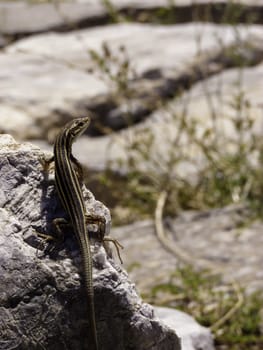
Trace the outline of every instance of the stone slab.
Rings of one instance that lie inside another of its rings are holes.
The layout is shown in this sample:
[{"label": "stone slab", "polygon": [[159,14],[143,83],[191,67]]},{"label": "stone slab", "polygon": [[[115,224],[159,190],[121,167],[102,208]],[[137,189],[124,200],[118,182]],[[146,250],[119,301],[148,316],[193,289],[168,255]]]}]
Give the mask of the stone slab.
[{"label": "stone slab", "polygon": [[[245,114],[255,120],[255,129],[258,133],[262,133],[263,129],[263,105],[262,101],[263,87],[263,62],[253,67],[246,67],[239,69],[230,69],[212,77],[208,78],[203,82],[199,82],[183,95],[182,101],[187,101],[187,113],[189,117],[200,121],[200,123],[209,125],[214,114],[218,122],[218,127],[222,130],[225,121],[229,118],[234,118],[237,114],[237,110],[234,105],[237,105],[237,98],[242,95],[243,103],[243,109],[240,113],[239,118]],[[173,105],[173,110],[176,112],[182,109],[182,103],[176,101]],[[225,132],[231,132],[230,125],[225,123]]]},{"label": "stone slab", "polygon": [[[253,67],[246,67],[242,69],[230,69],[206,79],[197,83],[188,91],[184,92],[180,97],[170,101],[165,107],[155,111],[146,120],[119,133],[118,138],[118,143],[113,141],[110,149],[105,142],[109,137],[87,141],[87,144],[91,145],[100,142],[101,147],[98,155],[101,156],[104,150],[105,158],[113,160],[120,157],[125,159],[125,155],[124,151],[127,138],[135,141],[138,134],[142,134],[148,129],[153,137],[152,145],[149,154],[150,159],[161,159],[163,165],[169,154],[173,141],[178,132],[180,121],[183,115],[188,121],[189,125],[195,121],[197,124],[196,136],[200,136],[204,131],[215,126],[219,144],[222,149],[226,150],[233,140],[238,140],[239,135],[232,122],[238,118],[249,119],[253,122],[253,126],[244,133],[244,140],[251,140],[253,135],[260,136],[263,132],[263,106],[262,102],[263,88],[263,64],[261,63]],[[188,134],[181,132],[180,150],[177,153],[189,157],[189,161],[179,163],[174,170],[176,174],[185,177],[194,179],[196,173],[202,164],[204,159],[201,154],[200,150],[190,139]],[[236,106],[237,102],[237,98],[242,95],[243,101],[243,106],[239,112]],[[142,163],[141,170],[147,169]]]},{"label": "stone slab", "polygon": [[[108,22],[110,18],[107,7],[100,0],[56,1],[54,0],[52,5],[52,1],[35,2],[25,1],[0,1],[0,33],[11,35],[28,34],[36,33],[53,29],[69,29],[75,26],[81,25],[90,26]],[[147,11],[156,10],[170,6],[169,0],[148,0],[144,1],[122,0],[111,0],[110,2],[116,11],[125,13],[131,16],[133,13]],[[181,14],[181,18],[188,17],[188,21],[192,21],[192,14],[189,18],[189,13],[191,13],[192,7],[205,6],[211,9],[214,5],[218,9],[218,4],[223,5],[227,4],[229,0],[215,0],[211,1],[207,0],[178,0],[174,2],[175,8],[179,9],[183,7],[185,8],[184,14]],[[253,5],[259,11],[262,7],[262,0],[242,0],[240,1],[234,1],[234,3],[246,5],[251,8]]]},{"label": "stone slab", "polygon": [[[136,71],[138,84],[142,83],[141,92],[145,83],[151,86],[157,83],[151,78],[143,78],[152,72],[157,71],[165,87],[173,77],[184,76],[185,72],[197,58],[198,42],[204,54],[208,54],[218,49],[220,44],[228,45],[236,40],[235,31],[229,26],[220,26],[208,24],[165,26],[156,26],[137,24],[117,24],[110,26],[66,33],[51,33],[21,40],[0,54],[0,69],[1,73],[0,86],[1,113],[0,128],[1,132],[9,132],[19,139],[36,138],[47,139],[52,128],[59,127],[74,116],[85,115],[86,111],[92,108],[96,108],[107,114],[110,108],[105,101],[111,101],[112,85],[100,79],[100,74],[88,72],[95,67],[87,51],[91,49],[100,52],[103,42],[107,42],[111,50],[116,54],[121,46],[125,45],[132,67]],[[258,26],[253,26],[248,29],[241,26],[238,34],[243,39],[255,36],[263,37],[263,29]],[[162,97],[163,91],[153,88],[151,94],[158,94]],[[106,96],[101,105],[100,96]],[[175,89],[172,84],[171,89]]]},{"label": "stone slab", "polygon": [[[204,130],[212,125],[213,117],[211,109],[211,102],[217,118],[217,130],[222,143],[225,139],[224,147],[228,146],[226,140],[238,136],[228,118],[235,118],[237,112],[231,105],[240,88],[244,94],[245,100],[249,102],[248,116],[254,120],[254,126],[250,131],[257,135],[261,135],[263,131],[262,94],[263,96],[263,63],[253,67],[245,68],[242,73],[243,78],[242,87],[237,84],[241,72],[237,69],[228,70],[219,75],[207,79],[206,83],[207,90],[202,82],[198,83],[185,93],[178,99],[169,102],[167,106],[154,112],[148,119],[136,125],[129,128],[129,130],[123,130],[116,135],[99,137],[81,137],[76,144],[76,153],[81,161],[89,167],[99,170],[103,169],[107,161],[121,158],[125,160],[125,146],[127,143],[127,139],[135,141],[138,134],[143,132],[143,130],[150,130],[154,139],[149,156],[155,159],[156,157],[165,161],[166,156],[169,152],[172,141],[178,130],[178,123],[174,118],[184,113],[188,116],[189,120],[194,119],[198,121],[199,131]],[[177,173],[184,177],[187,176],[194,176],[196,171],[202,163],[202,159],[196,147],[190,147],[187,138],[182,138],[181,151],[190,156],[193,161],[192,165],[189,163],[183,163],[176,168]],[[209,92],[210,100],[208,100],[207,91]],[[251,137],[251,134],[247,134],[246,137]]]},{"label": "stone slab", "polygon": [[[60,244],[40,237],[37,233],[54,234],[53,219],[58,218],[68,219],[56,192],[53,172],[45,173],[40,161],[48,155],[30,144],[19,144],[9,135],[0,135],[0,297],[0,349],[7,349],[72,349],[91,349],[90,319],[88,313],[87,295],[85,288],[81,250],[71,227],[64,231],[68,233]],[[154,316],[153,308],[142,301],[136,291],[135,286],[129,281],[127,273],[111,257],[110,249],[106,251],[102,242],[98,237],[98,225],[89,225],[90,248],[91,252],[92,284],[96,314],[98,340],[101,349],[108,350],[138,349],[167,350],[181,350],[179,340],[174,330],[167,326]],[[110,222],[110,211],[100,202],[96,201],[92,193],[82,186],[85,212],[94,217],[104,218],[107,228]]]},{"label": "stone slab", "polygon": [[94,17],[101,17],[106,15],[105,7],[98,1],[89,0],[88,2],[79,3],[71,2],[65,2],[63,3],[54,1],[54,5],[50,2],[31,3],[25,1],[3,2],[0,3],[0,33],[9,35],[26,34],[31,34],[62,27],[89,19],[90,22],[94,22]]},{"label": "stone slab", "polygon": [[[177,218],[169,221],[169,226],[172,230],[168,232],[169,245],[174,245],[186,254],[195,268],[209,268],[213,265],[212,271],[220,271],[226,283],[231,283],[234,279],[249,293],[259,290],[263,290],[263,274],[262,270],[263,258],[261,252],[263,240],[262,234],[263,224],[260,220],[254,222],[244,227],[240,227],[240,223],[246,216],[246,209],[241,206],[232,206],[204,211],[186,211],[179,214]],[[130,277],[136,284],[141,292],[146,293],[155,285],[161,283],[169,283],[171,275],[181,261],[181,257],[172,254],[166,250],[156,237],[154,223],[150,220],[132,223],[133,224],[112,229],[112,235],[121,241],[125,248],[122,253],[124,265],[129,271]]]},{"label": "stone slab", "polygon": [[199,324],[189,315],[181,311],[165,307],[155,307],[155,312],[156,316],[160,318],[164,323],[177,330],[177,335],[181,338],[181,342],[182,350],[214,350],[213,337],[209,329],[204,327]]}]

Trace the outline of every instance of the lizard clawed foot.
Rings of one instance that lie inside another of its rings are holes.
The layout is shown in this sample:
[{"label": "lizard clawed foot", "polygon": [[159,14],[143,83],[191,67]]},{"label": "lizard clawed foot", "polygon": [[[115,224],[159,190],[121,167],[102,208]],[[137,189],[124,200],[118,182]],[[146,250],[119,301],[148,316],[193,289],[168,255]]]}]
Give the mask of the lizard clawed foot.
[{"label": "lizard clawed foot", "polygon": [[123,263],[123,261],[121,257],[120,250],[120,249],[124,249],[124,248],[117,239],[111,238],[107,236],[105,236],[105,238],[104,236],[102,240],[104,244],[105,240],[107,242],[112,242],[114,245],[117,252],[118,257],[122,265]]},{"label": "lizard clawed foot", "polygon": [[104,243],[105,242],[112,242],[114,245],[116,249],[118,257],[121,263],[122,264],[123,264],[122,257],[121,259],[120,249],[121,249],[125,248],[120,244],[118,240],[110,237],[108,236],[104,236],[105,232],[106,222],[104,217],[93,215],[85,214],[86,222],[88,224],[97,224],[98,226],[98,234],[97,238],[101,241],[102,241],[104,247],[107,253],[107,248]]},{"label": "lizard clawed foot", "polygon": [[37,232],[36,231],[36,235],[39,237],[43,238],[43,239],[45,242],[56,241],[57,239],[51,235],[43,233]]},{"label": "lizard clawed foot", "polygon": [[[35,232],[36,236],[41,238],[42,240],[38,244],[36,248],[37,250],[37,255],[38,257],[38,252],[41,246],[42,247],[43,247],[46,252],[48,250],[49,253],[53,251],[54,247],[49,249],[43,245],[45,243],[48,243],[52,241],[57,241],[57,239],[53,236],[45,233],[41,233],[37,231]],[[43,242],[44,240],[44,243]]]},{"label": "lizard clawed foot", "polygon": [[[52,241],[55,242],[55,243],[52,248],[46,249],[50,252],[52,252],[55,248],[55,246],[57,246],[61,244],[64,240],[64,233],[61,228],[63,226],[69,226],[70,224],[63,218],[55,218],[52,223],[53,229],[52,231],[53,235],[48,234],[44,233],[39,233],[41,232],[36,231],[36,235],[39,237],[43,238],[44,242],[48,242],[48,243]],[[39,246],[41,243],[40,241]]]},{"label": "lizard clawed foot", "polygon": [[53,161],[54,163],[54,156],[48,157],[50,158],[45,157],[45,155],[42,155],[39,157],[39,161],[41,165],[44,172],[47,172],[48,171],[50,166]]}]

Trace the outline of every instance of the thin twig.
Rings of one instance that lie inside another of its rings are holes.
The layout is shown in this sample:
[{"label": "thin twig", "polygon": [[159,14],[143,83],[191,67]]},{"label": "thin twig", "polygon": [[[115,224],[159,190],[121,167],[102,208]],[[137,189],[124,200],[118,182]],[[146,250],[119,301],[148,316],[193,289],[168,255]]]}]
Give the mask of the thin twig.
[{"label": "thin twig", "polygon": [[196,259],[192,256],[187,253],[176,245],[174,243],[171,239],[168,238],[163,225],[163,214],[164,208],[168,195],[167,190],[163,190],[160,194],[158,198],[155,213],[155,223],[156,233],[157,237],[164,248],[180,260],[185,263],[193,266],[199,264],[205,265],[205,268],[210,268],[216,270],[215,265],[201,259],[200,258]]},{"label": "thin twig", "polygon": [[224,315],[214,323],[210,327],[211,331],[215,332],[224,324],[231,318],[232,318],[235,313],[240,309],[244,302],[244,296],[242,292],[241,291],[239,284],[234,280],[233,279],[232,285],[234,290],[235,290],[237,298],[237,301],[231,309]]},{"label": "thin twig", "polygon": [[[177,258],[185,263],[195,266],[199,262],[205,262],[200,259],[195,259],[177,246],[171,240],[167,238],[163,224],[163,213],[165,204],[169,193],[165,190],[160,193],[157,203],[155,213],[155,223],[156,233],[159,240],[165,249],[171,253]],[[211,331],[215,332],[224,324],[230,319],[231,319],[236,312],[240,309],[244,302],[244,297],[241,291],[239,283],[233,278],[231,284],[232,287],[235,292],[237,297],[237,301],[233,307],[224,315],[220,318],[210,327]],[[223,269],[219,269],[213,264],[206,262],[206,268],[211,269],[213,274],[223,273]]]}]

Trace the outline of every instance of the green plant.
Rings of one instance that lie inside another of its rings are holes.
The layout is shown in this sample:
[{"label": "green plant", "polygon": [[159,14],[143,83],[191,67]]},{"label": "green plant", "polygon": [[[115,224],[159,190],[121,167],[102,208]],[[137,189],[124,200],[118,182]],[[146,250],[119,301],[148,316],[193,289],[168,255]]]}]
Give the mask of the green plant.
[{"label": "green plant", "polygon": [[[205,72],[201,72],[203,91],[211,113],[206,121],[199,115],[193,116],[189,111],[191,96],[187,93],[177,93],[176,102],[182,108],[173,108],[160,99],[159,104],[162,109],[162,115],[158,122],[158,129],[155,122],[147,121],[144,126],[130,128],[123,139],[114,134],[113,142],[121,142],[124,156],[108,163],[108,168],[101,177],[103,184],[109,188],[114,201],[112,213],[115,224],[137,220],[146,217],[152,217],[160,193],[166,192],[168,196],[164,215],[175,215],[180,210],[189,208],[200,209],[223,206],[233,203],[245,203],[250,205],[252,215],[258,215],[262,209],[263,185],[262,174],[263,156],[263,145],[260,137],[255,131],[255,116],[250,102],[243,89],[243,69],[249,63],[242,54],[244,46],[224,48],[220,38],[215,38],[222,50],[224,60],[231,60],[238,71],[237,79],[226,99],[223,93],[222,82],[219,77],[217,95],[213,97]],[[260,313],[263,303],[260,292],[248,296],[233,283],[225,285],[219,276],[207,271],[198,272],[189,266],[184,266],[176,271],[171,277],[169,282],[155,287],[145,296],[146,300],[156,304],[179,308],[191,314],[204,325],[215,331],[217,349],[243,350],[248,349],[261,349],[263,344]],[[124,48],[115,53],[104,43],[101,54],[92,50],[90,53],[96,68],[101,76],[113,89],[113,98],[127,105],[126,118],[129,113],[133,92],[129,85],[134,76],[131,63]],[[243,9],[236,13],[234,4],[230,3],[226,6],[222,22],[232,23],[237,42],[243,42],[235,22],[244,16]],[[160,16],[174,22],[174,7],[160,11]],[[202,54],[201,45],[202,33],[197,33],[197,56]],[[228,107],[226,112],[222,113],[218,106]],[[116,169],[120,170],[116,176]]]},{"label": "green plant", "polygon": [[124,18],[118,11],[115,7],[110,0],[101,0],[101,2],[104,6],[108,13],[112,23],[117,23],[125,20]]},{"label": "green plant", "polygon": [[[180,209],[202,209],[227,205],[233,203],[248,202],[253,209],[261,210],[261,202],[263,194],[263,183],[261,175],[263,145],[259,134],[255,132],[255,120],[252,107],[243,89],[243,68],[247,63],[239,53],[240,47],[233,47],[228,49],[222,48],[226,57],[230,57],[238,69],[237,80],[227,98],[223,96],[222,87],[222,82],[219,82],[217,95],[213,96],[210,92],[204,71],[201,82],[210,112],[207,120],[203,120],[201,116],[191,114],[188,110],[191,100],[190,93],[179,94],[176,98],[176,105],[182,107],[176,108],[170,107],[156,97],[155,101],[156,105],[162,106],[162,119],[158,123],[158,127],[149,121],[142,127],[135,127],[125,134],[125,138],[121,139],[116,134],[113,139],[121,143],[124,157],[108,163],[108,167],[104,181],[116,169],[124,169],[125,174],[122,178],[122,193],[120,197],[120,206],[136,211],[136,215],[152,215],[159,193],[165,191],[169,194],[165,210],[167,214],[175,215]],[[129,120],[128,126],[133,122],[129,112],[132,107],[132,100],[134,93],[130,86],[130,82],[134,78],[135,74],[127,54],[124,48],[120,48],[120,55],[113,53],[105,43],[102,50],[102,54],[92,51],[91,55],[100,73],[113,87],[113,98],[126,105],[126,112],[123,117]],[[119,185],[114,183],[114,177],[110,176],[108,183],[112,190],[118,192]],[[227,106],[227,111],[223,115],[218,106]],[[237,30],[236,39],[241,40]]]},{"label": "green plant", "polygon": [[[124,168],[127,174],[123,184],[126,193],[122,197],[121,204],[139,208],[139,212],[151,215],[160,192],[164,190],[169,193],[166,214],[175,214],[178,210],[187,208],[200,209],[222,206],[233,203],[247,202],[254,208],[261,208],[260,204],[263,192],[263,182],[261,177],[262,161],[262,144],[260,136],[255,133],[255,121],[250,114],[250,107],[243,94],[239,94],[231,102],[230,115],[222,116],[219,122],[218,117],[207,122],[208,126],[200,124],[198,120],[189,116],[185,111],[181,113],[170,113],[170,123],[163,122],[156,134],[150,126],[142,128],[136,128],[136,132],[132,132],[127,135],[123,147],[126,157],[109,166],[115,168]],[[191,167],[191,175],[184,175],[181,168]],[[222,122],[226,123],[225,131],[221,126]]]},{"label": "green plant", "polygon": [[[263,336],[260,329],[262,321],[260,315],[263,305],[263,298],[261,294],[257,292],[250,295],[244,295],[243,291],[237,289],[231,284],[226,284],[222,282],[220,275],[214,275],[209,271],[196,271],[190,266],[184,266],[177,269],[170,277],[169,282],[157,285],[147,294],[144,295],[145,300],[157,305],[178,308],[194,316],[203,325],[212,329],[214,328],[215,342],[218,349],[221,345],[230,350],[238,349],[243,350],[254,347],[254,349],[261,349],[263,342]],[[221,323],[219,327],[215,327],[219,320],[237,304],[238,298],[242,298],[242,303],[239,303],[232,317]]]},{"label": "green plant", "polygon": [[131,65],[131,63],[127,54],[125,46],[121,45],[116,51],[112,50],[108,44],[105,41],[102,45],[102,50],[99,52],[95,50],[89,50],[90,57],[93,63],[94,67],[93,72],[97,73],[100,78],[105,81],[114,93],[115,96],[130,97],[129,81],[135,78],[136,74],[134,70]]},{"label": "green plant", "polygon": [[[223,92],[222,81],[218,78],[218,90],[216,96],[211,92],[206,73],[201,71],[202,86],[210,113],[208,120],[203,120],[201,115],[193,115],[188,111],[192,96],[185,92],[178,93],[174,100],[180,108],[171,107],[160,98],[158,105],[162,108],[162,114],[157,127],[155,122],[147,121],[144,126],[131,127],[123,139],[114,134],[113,142],[121,142],[124,157],[108,162],[108,168],[101,176],[104,185],[108,187],[113,198],[112,214],[114,222],[119,224],[152,216],[160,193],[167,192],[167,200],[164,215],[174,215],[182,209],[200,209],[223,206],[233,203],[243,203],[251,205],[251,217],[259,214],[262,209],[263,185],[262,174],[263,156],[263,145],[260,137],[255,131],[256,118],[252,106],[243,89],[243,77],[244,67],[250,64],[242,53],[247,49],[243,44],[225,48],[220,37],[215,37],[223,53],[224,60],[237,68],[237,80],[226,97]],[[259,293],[247,295],[233,282],[225,285],[220,275],[216,275],[210,271],[197,271],[191,266],[183,266],[174,272],[167,283],[157,285],[144,296],[146,300],[155,304],[178,308],[191,314],[201,323],[214,331],[217,349],[242,350],[248,349],[260,350],[263,345],[260,311],[263,307],[263,296]],[[134,94],[129,84],[135,76],[132,66],[124,47],[114,53],[105,43],[101,53],[90,51],[95,66],[101,76],[113,89],[113,97],[121,103],[125,102],[128,116]],[[244,17],[248,22],[252,18],[245,15],[243,7],[238,8],[231,2],[221,12],[221,22],[233,24],[236,41],[242,43],[242,38],[235,23]],[[159,16],[161,22],[174,22],[176,12],[171,1],[170,8],[160,9],[153,21]],[[202,54],[201,45],[202,33],[197,33],[197,57]],[[223,114],[218,106],[227,107]],[[197,20],[199,15],[197,10],[193,17]],[[240,227],[247,221],[252,218],[245,218]],[[213,15],[207,12],[207,20]]]}]

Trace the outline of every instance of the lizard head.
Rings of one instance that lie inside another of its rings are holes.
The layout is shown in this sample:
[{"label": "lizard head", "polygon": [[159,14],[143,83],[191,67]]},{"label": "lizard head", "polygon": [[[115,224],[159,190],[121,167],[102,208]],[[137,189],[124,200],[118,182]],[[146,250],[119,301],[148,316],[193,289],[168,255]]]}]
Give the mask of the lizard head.
[{"label": "lizard head", "polygon": [[71,121],[66,125],[66,129],[70,131],[69,132],[73,138],[74,139],[83,133],[89,125],[90,123],[90,117],[83,117],[81,118],[77,118]]}]

